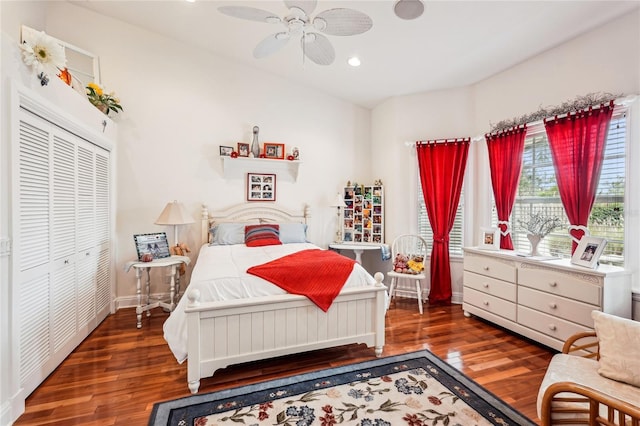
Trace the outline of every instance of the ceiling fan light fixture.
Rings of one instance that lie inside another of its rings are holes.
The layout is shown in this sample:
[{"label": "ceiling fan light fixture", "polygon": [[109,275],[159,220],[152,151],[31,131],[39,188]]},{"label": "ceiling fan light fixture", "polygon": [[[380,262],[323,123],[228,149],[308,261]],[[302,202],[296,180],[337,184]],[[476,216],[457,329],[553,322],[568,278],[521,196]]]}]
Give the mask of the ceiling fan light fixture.
[{"label": "ceiling fan light fixture", "polygon": [[359,67],[361,64],[361,60],[356,56],[352,56],[347,61],[350,66],[355,67]]},{"label": "ceiling fan light fixture", "polygon": [[394,11],[397,16],[402,19],[409,20],[415,19],[422,15],[424,11],[424,3],[420,0],[397,0],[394,6]]},{"label": "ceiling fan light fixture", "polygon": [[[267,23],[272,24],[277,24],[281,22],[281,20],[279,17],[275,16],[270,16],[265,19],[266,24]],[[194,1],[196,0],[192,0]]]}]

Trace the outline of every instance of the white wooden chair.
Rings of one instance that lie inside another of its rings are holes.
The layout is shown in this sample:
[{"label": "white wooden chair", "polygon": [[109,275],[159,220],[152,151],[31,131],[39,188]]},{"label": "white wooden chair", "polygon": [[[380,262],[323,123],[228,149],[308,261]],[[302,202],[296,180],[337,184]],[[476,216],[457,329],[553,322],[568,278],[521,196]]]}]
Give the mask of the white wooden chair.
[{"label": "white wooden chair", "polygon": [[[426,262],[427,256],[427,251],[428,247],[426,241],[418,235],[405,234],[396,237],[392,244],[392,262],[395,262],[396,256],[400,254],[404,255],[411,259],[417,256],[421,256],[424,262]],[[393,298],[396,292],[401,293],[413,293],[414,290],[398,289],[397,286],[399,280],[415,280],[415,293],[418,301],[419,312],[423,315],[423,290],[421,285],[421,281],[427,279],[424,270],[417,274],[397,272],[393,269],[386,274],[391,278],[389,293],[389,301]]]}]

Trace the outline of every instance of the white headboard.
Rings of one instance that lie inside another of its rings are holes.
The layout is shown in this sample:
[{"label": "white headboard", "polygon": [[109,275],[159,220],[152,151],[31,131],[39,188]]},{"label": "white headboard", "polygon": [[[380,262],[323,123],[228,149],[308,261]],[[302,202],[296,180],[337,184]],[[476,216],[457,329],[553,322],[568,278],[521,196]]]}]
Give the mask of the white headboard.
[{"label": "white headboard", "polygon": [[309,205],[304,204],[301,211],[294,211],[269,203],[264,203],[257,202],[253,203],[245,203],[232,206],[224,210],[210,213],[206,204],[202,204],[201,223],[201,240],[202,244],[209,242],[209,231],[214,223],[219,222],[254,222],[258,223],[273,222],[297,222],[307,224],[307,219],[311,217]]}]

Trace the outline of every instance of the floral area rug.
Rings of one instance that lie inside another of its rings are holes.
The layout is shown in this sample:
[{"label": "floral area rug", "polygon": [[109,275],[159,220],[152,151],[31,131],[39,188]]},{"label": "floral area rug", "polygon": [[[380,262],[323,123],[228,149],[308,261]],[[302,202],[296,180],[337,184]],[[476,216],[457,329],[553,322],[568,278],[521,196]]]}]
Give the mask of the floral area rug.
[{"label": "floral area rug", "polygon": [[510,425],[517,426],[536,425],[532,421],[510,407],[476,383],[428,351],[420,351],[276,380],[155,404],[148,424],[153,426],[176,425],[180,426],[267,425],[298,426],[312,425],[327,426],[337,425],[380,426],[405,425],[409,426],[436,425],[451,426]]}]

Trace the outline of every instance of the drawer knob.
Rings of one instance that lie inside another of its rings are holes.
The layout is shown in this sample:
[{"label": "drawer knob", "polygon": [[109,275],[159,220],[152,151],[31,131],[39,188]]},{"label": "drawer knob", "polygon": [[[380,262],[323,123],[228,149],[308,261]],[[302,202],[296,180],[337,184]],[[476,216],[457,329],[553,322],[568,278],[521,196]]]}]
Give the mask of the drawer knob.
[{"label": "drawer knob", "polygon": [[550,304],[549,302],[549,306],[551,309],[555,309],[557,308],[557,304],[553,302],[551,302]]},{"label": "drawer knob", "polygon": [[483,287],[486,288],[490,287],[489,286],[489,284],[485,282],[484,284],[483,282]]},{"label": "drawer knob", "polygon": [[69,264],[69,259],[65,259],[64,262],[64,264]]},{"label": "drawer knob", "polygon": [[490,305],[488,304],[490,303],[486,300],[482,302],[484,303],[483,304],[486,306]]},{"label": "drawer knob", "polygon": [[484,266],[483,269],[483,270],[488,271],[489,271],[490,268],[488,266]]},{"label": "drawer knob", "polygon": [[553,281],[555,282],[551,282],[549,283],[550,287],[555,287],[557,286],[557,282]]},{"label": "drawer knob", "polygon": [[557,325],[551,324],[550,323],[549,328],[552,331],[556,331],[557,327],[555,326]]}]

